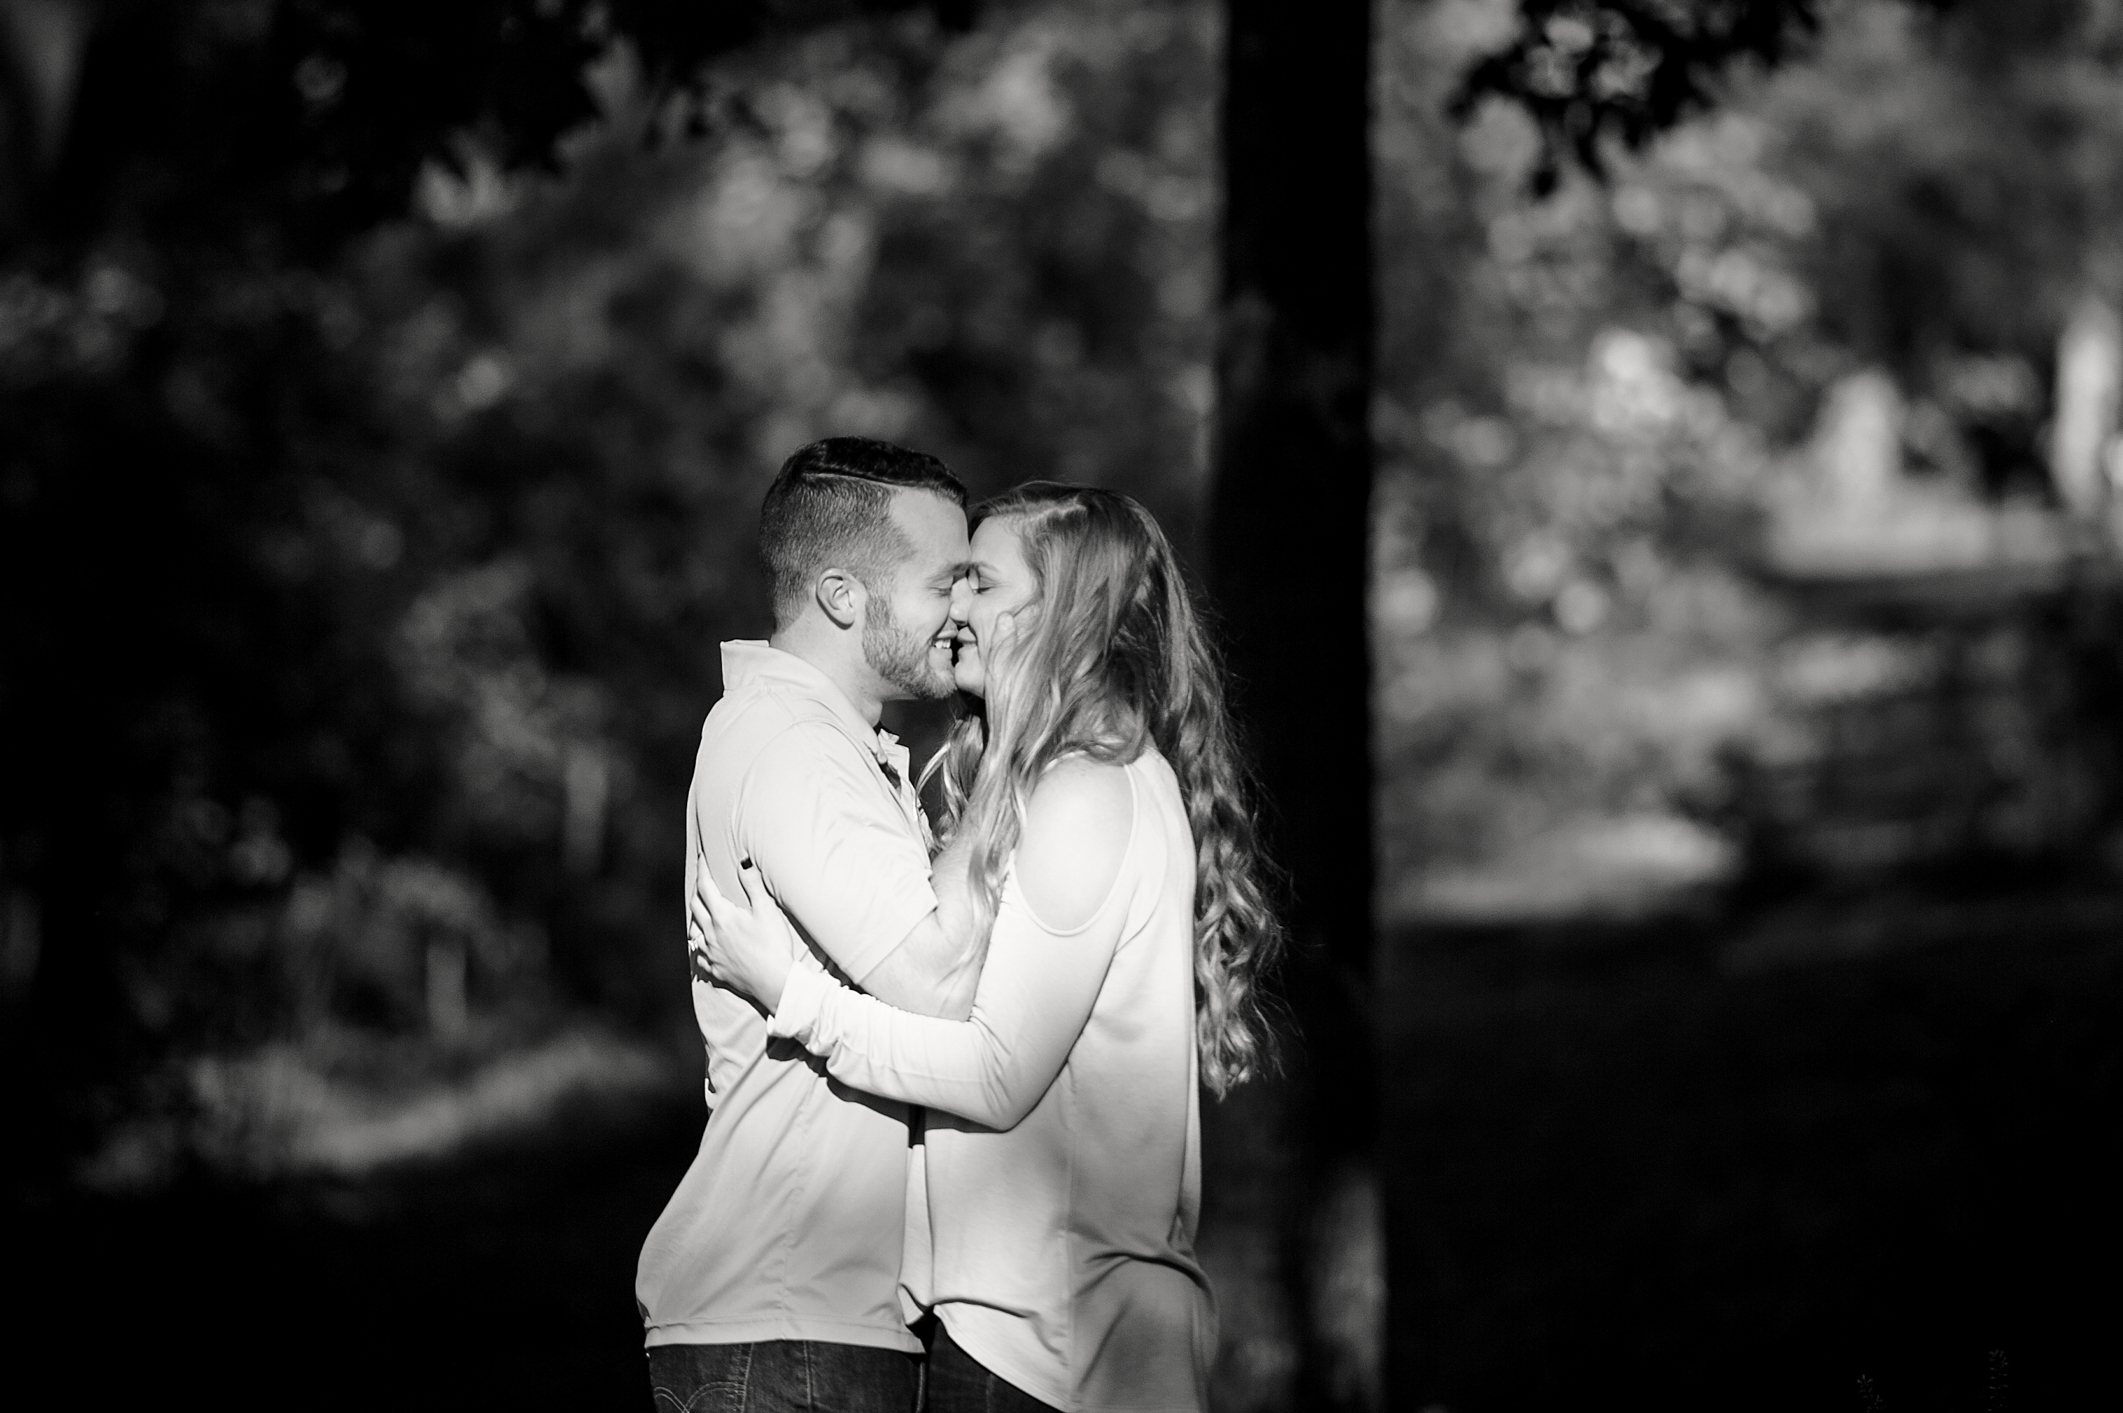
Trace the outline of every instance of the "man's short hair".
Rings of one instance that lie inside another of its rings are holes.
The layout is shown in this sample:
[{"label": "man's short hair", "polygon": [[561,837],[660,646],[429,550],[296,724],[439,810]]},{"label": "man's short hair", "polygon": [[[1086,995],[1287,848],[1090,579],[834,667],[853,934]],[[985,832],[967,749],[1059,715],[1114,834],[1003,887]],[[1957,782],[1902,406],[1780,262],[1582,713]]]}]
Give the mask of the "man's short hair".
[{"label": "man's short hair", "polygon": [[776,619],[783,627],[800,615],[815,576],[830,565],[847,569],[875,593],[889,574],[912,550],[890,515],[891,497],[899,490],[925,490],[948,498],[964,510],[969,500],[966,489],[937,457],[869,438],[836,436],[805,445],[787,458],[766,494],[761,511],[760,549],[770,574]]}]

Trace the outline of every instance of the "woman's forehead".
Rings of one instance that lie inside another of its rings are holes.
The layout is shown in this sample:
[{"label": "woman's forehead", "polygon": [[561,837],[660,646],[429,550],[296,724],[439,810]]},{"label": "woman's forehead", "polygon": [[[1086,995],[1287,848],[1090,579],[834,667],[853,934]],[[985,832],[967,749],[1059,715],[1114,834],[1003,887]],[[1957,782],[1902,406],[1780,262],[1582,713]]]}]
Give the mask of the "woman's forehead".
[{"label": "woman's forehead", "polygon": [[972,554],[975,562],[1006,571],[1024,564],[1021,538],[1016,523],[1006,518],[992,518],[982,522],[975,530],[971,538]]}]

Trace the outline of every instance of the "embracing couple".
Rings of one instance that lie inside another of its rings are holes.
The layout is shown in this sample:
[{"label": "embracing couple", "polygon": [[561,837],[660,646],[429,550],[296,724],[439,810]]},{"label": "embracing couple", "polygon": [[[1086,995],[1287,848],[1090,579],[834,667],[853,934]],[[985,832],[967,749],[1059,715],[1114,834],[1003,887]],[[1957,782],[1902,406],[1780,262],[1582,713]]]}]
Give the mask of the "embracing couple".
[{"label": "embracing couple", "polygon": [[[759,536],[774,586],[774,637],[722,645],[724,693],[705,723],[689,798],[687,871],[694,1009],[707,1046],[708,1121],[699,1153],[644,1246],[637,1281],[656,1407],[668,1413],[957,1413],[961,1410],[1204,1410],[1216,1309],[1192,1247],[1199,1205],[1199,1087],[1220,1093],[1259,1069],[1268,1043],[1257,986],[1279,947],[1216,666],[1170,543],[1140,504],[1107,490],[1033,482],[977,506],[938,459],[872,440],[835,437],[790,456],[765,496]],[[878,726],[885,701],[956,697],[963,710],[937,761],[945,818],[932,836],[905,748]]]}]

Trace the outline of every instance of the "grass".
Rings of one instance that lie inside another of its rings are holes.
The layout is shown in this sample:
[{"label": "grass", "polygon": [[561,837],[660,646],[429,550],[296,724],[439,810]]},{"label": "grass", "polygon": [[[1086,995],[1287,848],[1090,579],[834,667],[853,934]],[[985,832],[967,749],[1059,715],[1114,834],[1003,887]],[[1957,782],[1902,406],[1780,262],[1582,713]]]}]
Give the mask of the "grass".
[{"label": "grass", "polygon": [[243,1183],[198,1172],[150,1196],[69,1198],[43,1210],[17,1213],[10,1262],[17,1290],[35,1293],[16,1335],[24,1382],[90,1399],[194,1396],[221,1410],[511,1407],[640,1412],[648,1400],[632,1281],[640,1244],[698,1145],[701,1114],[697,1086],[574,1105],[556,1114],[548,1130],[458,1150],[447,1162],[403,1164],[351,1181],[316,1178]]},{"label": "grass", "polygon": [[[2123,1372],[2111,1363],[2123,1258],[2123,903],[2057,887],[1959,897],[1950,890],[1782,901],[1741,918],[1600,927],[1434,930],[1389,939],[1378,989],[1388,1111],[1383,1161],[1390,1247],[1389,1407],[1464,1412],[1592,1406],[1965,1413],[1994,1407],[1992,1350],[2006,1353],[2014,1411],[2123,1406]],[[442,1160],[390,1164],[362,1175],[234,1179],[201,1170],[151,1194],[67,1197],[13,1216],[8,1266],[32,1308],[15,1333],[30,1384],[210,1395],[217,1408],[412,1408],[641,1409],[644,1390],[631,1280],[639,1244],[697,1145],[702,1112],[690,1075],[663,1089],[573,1100],[541,1130],[500,1132]]]},{"label": "grass", "polygon": [[[1983,1408],[1990,1350],[2010,1352],[2017,1409],[2123,1405],[2123,1378],[2106,1357],[2119,1314],[2111,1279],[2123,1250],[2116,1195],[2123,1192],[2123,912],[2044,889],[2017,902],[1967,899],[1968,928],[1938,927],[1938,900],[1861,898],[1780,906],[1752,920],[1639,927],[1437,931],[1398,938],[1385,963],[1392,1380],[1404,1403],[1464,1410],[1559,1407],[1591,1401],[1730,1409],[1853,1409],[1861,1373],[1887,1410]],[[1765,944],[1803,917],[1866,910],[1931,918],[1920,945]]]}]

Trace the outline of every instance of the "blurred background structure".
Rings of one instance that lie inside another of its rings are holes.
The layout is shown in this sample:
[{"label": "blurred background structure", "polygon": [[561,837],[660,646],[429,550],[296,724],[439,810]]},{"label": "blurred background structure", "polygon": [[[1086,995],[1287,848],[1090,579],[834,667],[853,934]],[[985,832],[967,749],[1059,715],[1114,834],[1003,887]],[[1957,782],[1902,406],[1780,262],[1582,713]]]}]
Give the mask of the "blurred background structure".
[{"label": "blurred background structure", "polygon": [[[0,966],[10,1236],[56,1378],[149,1311],[125,1358],[248,1407],[304,1372],[316,1401],[639,1407],[632,1263],[701,1123],[678,913],[680,802],[720,640],[768,621],[750,544],[758,498],[782,455],[817,435],[866,432],[938,452],[980,493],[1038,475],[1114,485],[1160,514],[1217,598],[1293,885],[1292,1074],[1214,1110],[1203,1251],[1224,1301],[1220,1408],[1514,1408],[1603,1395],[1688,1406],[1852,1407],[1860,1374],[1895,1408],[2109,1404],[2123,1158],[2123,7],[2114,0],[1405,0],[1292,7],[1255,0],[766,0],[707,7],[638,0],[5,0],[0,12]],[[354,1364],[316,1388],[303,1356],[323,1342]]]}]

